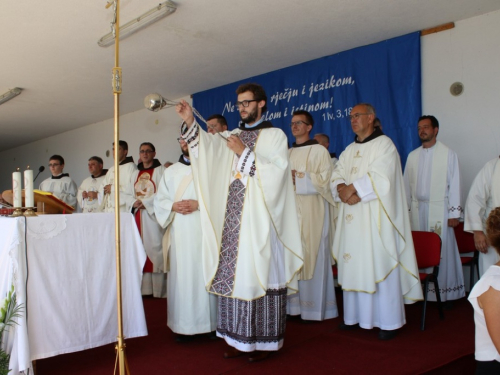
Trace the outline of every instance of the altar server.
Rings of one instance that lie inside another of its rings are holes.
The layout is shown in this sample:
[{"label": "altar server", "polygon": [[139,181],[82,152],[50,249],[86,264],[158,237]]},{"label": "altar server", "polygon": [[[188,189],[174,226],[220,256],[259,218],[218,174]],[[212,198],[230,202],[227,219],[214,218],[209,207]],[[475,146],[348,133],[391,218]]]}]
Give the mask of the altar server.
[{"label": "altar server", "polygon": [[75,182],[70,177],[68,173],[63,173],[64,167],[64,160],[62,156],[58,155],[52,155],[49,160],[49,166],[52,176],[41,182],[39,188],[40,190],[52,193],[53,195],[69,205],[76,208],[77,200],[76,196],[78,188]]}]

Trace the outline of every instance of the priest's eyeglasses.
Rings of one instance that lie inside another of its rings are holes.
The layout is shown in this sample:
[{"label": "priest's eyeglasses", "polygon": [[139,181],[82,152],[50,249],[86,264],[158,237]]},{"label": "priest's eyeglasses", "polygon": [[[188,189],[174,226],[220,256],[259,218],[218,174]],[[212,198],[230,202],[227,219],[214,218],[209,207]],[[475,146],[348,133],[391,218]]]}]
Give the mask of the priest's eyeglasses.
[{"label": "priest's eyeglasses", "polygon": [[152,153],[155,151],[149,150],[140,150],[140,154],[147,154]]},{"label": "priest's eyeglasses", "polygon": [[248,100],[238,101],[234,104],[239,108],[240,107],[248,107],[251,102],[256,102],[260,100]]},{"label": "priest's eyeglasses", "polygon": [[364,115],[369,115],[372,113],[356,113],[352,115],[350,115],[348,116],[350,120],[357,119],[361,116]]},{"label": "priest's eyeglasses", "polygon": [[47,166],[52,167],[54,167],[62,165],[59,163],[51,163]]},{"label": "priest's eyeglasses", "polygon": [[291,128],[292,127],[295,125],[299,126],[303,124],[307,126],[307,125],[311,125],[310,124],[300,120],[294,122],[292,121],[290,124]]}]

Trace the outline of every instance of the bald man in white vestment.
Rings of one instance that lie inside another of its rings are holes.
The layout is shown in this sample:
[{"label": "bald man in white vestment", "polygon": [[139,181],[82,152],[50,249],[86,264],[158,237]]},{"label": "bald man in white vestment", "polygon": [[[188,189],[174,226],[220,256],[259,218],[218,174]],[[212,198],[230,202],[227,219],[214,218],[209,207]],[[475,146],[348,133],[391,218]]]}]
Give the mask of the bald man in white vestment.
[{"label": "bald man in white vestment", "polygon": [[498,253],[490,245],[485,234],[486,232],[486,220],[490,213],[493,209],[500,206],[500,156],[486,163],[474,180],[469,192],[465,208],[465,215],[464,230],[473,233],[476,249],[480,252],[479,257],[479,271],[481,276],[487,271],[489,267],[500,260]]},{"label": "bald man in white vestment", "polygon": [[355,140],[340,156],[339,161],[332,174],[332,193],[335,200],[340,202],[336,232],[333,246],[333,250],[338,269],[338,282],[344,292],[344,322],[338,328],[345,330],[355,329],[360,327],[365,329],[380,328],[379,339],[386,340],[394,338],[398,329],[406,323],[404,305],[423,299],[412,238],[399,155],[392,141],[381,132],[380,128],[375,129],[373,123],[376,116],[374,106],[365,103],[354,106],[350,115],[352,129],[356,135]]},{"label": "bald man in white vestment", "polygon": [[[410,218],[412,230],[434,232],[440,235],[442,241],[441,256],[438,279],[441,301],[450,301],[465,297],[465,288],[462,265],[455,236],[454,229],[458,224],[463,211],[461,200],[460,174],[457,154],[442,143],[436,140],[439,130],[439,121],[433,116],[426,115],[419,118],[418,125],[418,134],[423,146],[412,151],[408,156],[404,174],[405,188],[408,206],[410,210]],[[436,291],[433,285],[428,292],[428,300],[436,302]],[[431,274],[432,268],[424,271]]]},{"label": "bald man in white vestment", "polygon": [[301,233],[304,256],[304,266],[300,274],[299,293],[288,297],[287,314],[294,316],[300,315],[303,320],[311,320],[320,321],[337,317],[338,313],[333,280],[331,247],[335,226],[334,208],[336,204],[333,200],[330,189],[330,180],[333,167],[327,149],[319,144],[316,140],[310,139],[310,133],[314,124],[314,119],[308,111],[295,111],[292,117],[291,128],[295,141],[289,151],[292,174],[295,188],[297,212]]}]

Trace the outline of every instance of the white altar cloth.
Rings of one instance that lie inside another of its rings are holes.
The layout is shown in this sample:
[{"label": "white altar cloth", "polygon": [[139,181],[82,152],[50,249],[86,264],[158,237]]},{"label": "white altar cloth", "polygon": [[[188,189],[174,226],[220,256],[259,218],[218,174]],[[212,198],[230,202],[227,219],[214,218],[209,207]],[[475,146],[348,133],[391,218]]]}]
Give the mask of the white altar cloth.
[{"label": "white altar cloth", "polygon": [[[13,342],[19,349],[14,352],[16,358],[11,358],[11,362],[19,361],[18,365],[10,368],[21,370],[26,366],[26,359],[34,360],[104,345],[116,341],[118,334],[117,322],[114,213],[46,215],[27,219],[28,286],[27,291],[27,333],[23,330],[24,320],[16,327]],[[123,328],[125,338],[148,335],[140,289],[145,252],[132,215],[127,213],[121,213],[121,241]],[[0,301],[3,299],[13,279],[19,301],[24,302],[23,288],[26,272],[24,230],[25,218],[0,218]],[[30,349],[23,347],[26,334]],[[3,264],[10,257],[10,265]]]}]

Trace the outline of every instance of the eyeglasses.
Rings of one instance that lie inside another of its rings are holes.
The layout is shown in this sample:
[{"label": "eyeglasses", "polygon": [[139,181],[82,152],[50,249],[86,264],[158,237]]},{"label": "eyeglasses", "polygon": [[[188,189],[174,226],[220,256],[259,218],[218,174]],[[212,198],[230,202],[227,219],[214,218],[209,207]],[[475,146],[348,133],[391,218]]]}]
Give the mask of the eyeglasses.
[{"label": "eyeglasses", "polygon": [[234,104],[238,107],[242,107],[241,106],[246,108],[247,107],[248,107],[251,102],[256,102],[260,100],[248,100],[238,101]]},{"label": "eyeglasses", "polygon": [[59,163],[51,163],[47,166],[52,167],[54,167],[62,165]]},{"label": "eyeglasses", "polygon": [[295,125],[299,126],[303,124],[306,125],[310,125],[310,124],[300,120],[294,122],[292,121],[290,124],[291,128],[292,127]]},{"label": "eyeglasses", "polygon": [[149,150],[140,150],[140,154],[149,154],[154,152],[155,151]]},{"label": "eyeglasses", "polygon": [[184,141],[184,139],[180,137],[176,139],[178,140],[177,141],[180,143],[182,142],[180,141]]},{"label": "eyeglasses", "polygon": [[372,113],[356,113],[352,115],[350,115],[348,116],[350,120],[357,119],[361,116],[364,115],[369,115]]}]

